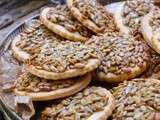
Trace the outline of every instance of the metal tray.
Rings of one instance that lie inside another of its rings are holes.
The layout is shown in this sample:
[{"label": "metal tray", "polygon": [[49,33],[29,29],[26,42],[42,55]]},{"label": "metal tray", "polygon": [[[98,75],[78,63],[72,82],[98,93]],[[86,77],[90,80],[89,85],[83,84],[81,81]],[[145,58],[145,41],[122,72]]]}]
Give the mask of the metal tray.
[{"label": "metal tray", "polygon": [[[9,32],[4,39],[1,45],[0,46],[0,56],[1,56],[7,51],[8,51],[9,48],[12,41],[15,36],[23,30],[25,21],[22,22],[10,31]],[[22,120],[15,112],[10,109],[9,105],[7,105],[2,97],[0,95],[0,114],[1,112],[0,117],[2,113],[4,117],[3,119],[8,120]],[[98,0],[104,5],[106,5],[113,2],[123,1],[121,0]],[[39,102],[35,103],[36,110],[37,108],[38,110],[42,107],[40,106],[45,106],[43,105],[48,104],[48,100],[47,102]],[[40,17],[39,16],[39,14],[36,15],[31,17],[26,20],[27,21],[32,19]],[[38,119],[37,116],[39,116],[37,113],[34,118],[33,119],[33,120]],[[0,119],[1,120],[1,116]]]},{"label": "metal tray", "polygon": [[[9,32],[4,39],[1,45],[0,46],[0,57],[6,52],[8,51],[11,43],[15,36],[21,32],[24,28],[25,23],[24,25],[24,23],[32,19],[35,19],[39,17],[39,14],[35,15],[22,22],[10,31]],[[3,119],[8,120],[22,120],[22,118],[21,118],[12,110],[11,110],[9,105],[7,104],[6,103],[3,97],[1,95],[0,98],[0,114],[1,112],[0,116],[2,117],[3,114]],[[2,84],[4,83],[0,83],[0,87],[1,85]],[[1,120],[1,117],[0,119]]]}]

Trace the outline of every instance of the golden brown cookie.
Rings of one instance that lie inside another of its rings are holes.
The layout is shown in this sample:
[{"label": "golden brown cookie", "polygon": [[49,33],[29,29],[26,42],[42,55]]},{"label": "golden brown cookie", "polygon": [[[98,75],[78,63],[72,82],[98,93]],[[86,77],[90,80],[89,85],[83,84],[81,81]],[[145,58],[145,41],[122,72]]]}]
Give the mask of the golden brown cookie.
[{"label": "golden brown cookie", "polygon": [[46,107],[45,110],[42,111],[41,120],[51,120],[49,119],[64,120],[105,120],[111,115],[114,108],[115,102],[114,104],[114,99],[111,93],[107,90],[105,88],[97,87],[91,86],[93,87],[89,87],[73,96],[65,99],[63,99],[56,103],[56,102],[51,105],[53,106]]},{"label": "golden brown cookie", "polygon": [[159,8],[154,10],[153,10],[148,13],[150,14],[148,14],[142,19],[141,26],[141,31],[143,35],[143,36],[148,44],[149,44],[151,48],[155,50],[156,52],[160,54],[160,21],[159,23],[160,15],[160,10]]},{"label": "golden brown cookie", "polygon": [[16,58],[20,61],[25,62],[36,53],[38,53],[40,51],[40,47],[44,45],[45,43],[50,42],[58,42],[62,40],[62,38],[54,34],[50,31],[43,25],[41,23],[39,20],[32,20],[27,23],[26,24],[24,29],[21,33],[16,36],[12,42],[11,47],[13,55]]},{"label": "golden brown cookie", "polygon": [[68,79],[55,81],[51,80],[47,80],[42,78],[40,78],[31,74],[27,72],[25,73],[24,73],[19,77],[17,79],[15,83],[15,87],[14,92],[18,95],[23,95],[31,97],[33,101],[38,101],[51,100],[55,99],[62,98],[73,95],[74,94],[85,88],[90,82],[91,80],[91,75],[92,74],[88,73],[85,75],[79,77]]},{"label": "golden brown cookie", "polygon": [[142,17],[148,13],[149,13],[149,12],[153,7],[153,5],[151,1],[149,0],[150,1],[144,0],[129,0],[127,1],[121,3],[121,4],[116,11],[114,15],[115,21],[115,22],[117,26],[120,30],[123,33],[128,34],[132,33],[131,34],[138,31],[139,32],[140,32],[139,27],[140,29],[140,24]]},{"label": "golden brown cookie", "polygon": [[70,78],[80,76],[92,71],[97,68],[100,64],[99,56],[95,48],[85,45],[80,42],[75,42],[69,41],[65,40],[67,41],[62,41],[62,42],[58,44],[56,43],[46,43],[41,49],[40,53],[32,59],[31,59],[29,64],[28,67],[29,72],[37,76],[47,79],[58,80]]},{"label": "golden brown cookie", "polygon": [[57,34],[67,39],[75,41],[85,41],[92,36],[93,33],[88,29],[85,27],[72,16],[70,11],[67,7],[66,5],[59,5],[55,7],[46,8],[41,12],[41,16],[40,17],[43,24],[52,31]]},{"label": "golden brown cookie", "polygon": [[117,87],[113,89],[113,94],[115,98],[116,103],[116,107],[114,111],[112,116],[112,120],[160,120],[160,112],[159,114],[160,108],[160,81],[156,79],[135,79],[137,80],[127,81],[126,81],[121,84]]},{"label": "golden brown cookie", "polygon": [[70,10],[74,17],[85,26],[91,30],[92,31],[96,33],[112,32],[116,30],[117,30],[116,26],[114,22],[113,16],[105,10],[105,8],[99,3],[95,0],[67,0],[67,4]]},{"label": "golden brown cookie", "polygon": [[98,80],[100,80],[110,82],[118,82],[130,79],[135,77],[139,75],[146,70],[149,64],[150,56],[147,45],[141,41],[138,41],[133,37],[129,35],[118,35],[108,36],[103,35],[105,36],[94,36],[86,43],[90,45],[97,46],[97,48],[99,48],[102,53],[103,56],[101,64],[96,71],[96,73]]}]

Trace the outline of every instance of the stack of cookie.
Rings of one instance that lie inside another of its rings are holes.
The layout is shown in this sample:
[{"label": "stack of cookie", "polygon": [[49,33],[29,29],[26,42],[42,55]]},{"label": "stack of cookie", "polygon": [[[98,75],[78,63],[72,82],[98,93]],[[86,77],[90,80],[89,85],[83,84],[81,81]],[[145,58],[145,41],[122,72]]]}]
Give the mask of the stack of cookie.
[{"label": "stack of cookie", "polygon": [[[41,11],[40,18],[31,20],[27,22],[24,29],[20,34],[16,36],[12,43],[12,47],[13,56],[25,64],[25,70],[22,75],[18,76],[15,85],[14,92],[19,95],[23,95],[30,96],[35,101],[56,100],[54,99],[64,98],[59,101],[52,104],[51,106],[46,108],[42,113],[41,120],[48,120],[52,119],[61,120],[105,120],[109,117],[116,106],[117,110],[113,113],[113,119],[118,120],[123,120],[124,115],[119,114],[125,107],[121,108],[121,94],[126,100],[129,96],[124,96],[122,92],[130,90],[130,87],[125,88],[124,84],[130,86],[131,82],[124,83],[113,92],[116,99],[116,104],[112,95],[106,88],[96,87],[91,85],[87,88],[92,78],[92,73],[94,73],[94,79],[114,83],[130,80],[139,76],[151,66],[151,61],[153,57],[150,53],[150,49],[147,44],[149,44],[155,51],[159,53],[159,46],[153,42],[158,43],[159,33],[158,35],[159,15],[159,10],[151,2],[139,0],[137,1],[129,1],[123,2],[117,11],[113,15],[105,10],[104,6],[94,0],[67,0],[67,5],[61,5],[54,7],[46,8]],[[138,81],[133,81],[133,88],[135,83],[137,87],[142,80],[141,88],[134,90],[136,91],[144,87],[149,90],[151,89],[146,87],[148,83],[141,79]],[[134,97],[141,96],[141,93],[137,93]],[[153,87],[158,88],[155,84]],[[148,26],[144,26],[146,22]],[[157,80],[153,80],[154,83]],[[150,11],[155,11],[151,13]]]},{"label": "stack of cookie", "polygon": [[[103,56],[98,47],[84,43],[89,40],[93,35],[116,31],[116,27],[114,26],[113,17],[108,13],[105,10],[99,3],[91,1],[86,5],[90,5],[92,14],[88,12],[88,17],[83,15],[86,20],[78,20],[75,13],[66,6],[65,5],[56,7],[46,8],[41,12],[40,19],[34,19],[27,22],[22,32],[15,37],[13,41],[11,46],[14,57],[19,61],[25,64],[25,69],[21,75],[17,77],[15,83],[15,87],[14,92],[18,95],[25,95],[31,97],[33,101],[39,101],[52,100],[56,99],[63,98],[76,94],[75,96],[67,98],[58,104],[57,105],[55,113],[57,112],[57,110],[62,112],[60,116],[50,114],[48,110],[45,110],[42,115],[42,119],[49,119],[53,118],[66,119],[70,119],[76,116],[80,119],[91,119],[97,117],[97,119],[104,118],[104,119],[108,118],[111,114],[114,108],[114,99],[112,95],[108,90],[104,88],[91,86],[87,87],[91,80],[91,72],[98,68],[101,63],[101,60]],[[74,113],[73,116],[65,115],[61,109],[61,104],[65,106],[71,113],[70,109],[72,109]],[[85,1],[78,1],[81,3],[86,4]],[[89,18],[92,18],[92,21],[87,22]],[[110,28],[108,28],[108,24],[111,24]],[[86,88],[84,91],[78,92],[82,90]],[[80,115],[81,112],[85,115]],[[98,16],[97,20],[94,19]],[[101,20],[101,23],[97,22]],[[93,5],[96,4],[96,7]],[[79,92],[78,94],[75,93]]]},{"label": "stack of cookie", "polygon": [[91,74],[90,72],[97,68],[100,64],[100,60],[98,59],[98,55],[95,48],[87,46],[79,42],[73,42],[68,40],[64,40],[64,39],[48,30],[39,20],[31,20],[20,35],[16,36],[12,43],[12,47],[13,55],[20,61],[26,63],[26,72],[17,79],[15,92],[20,95],[26,95],[31,96],[33,100],[47,100],[65,97],[69,96],[83,89],[90,83],[91,79]]}]

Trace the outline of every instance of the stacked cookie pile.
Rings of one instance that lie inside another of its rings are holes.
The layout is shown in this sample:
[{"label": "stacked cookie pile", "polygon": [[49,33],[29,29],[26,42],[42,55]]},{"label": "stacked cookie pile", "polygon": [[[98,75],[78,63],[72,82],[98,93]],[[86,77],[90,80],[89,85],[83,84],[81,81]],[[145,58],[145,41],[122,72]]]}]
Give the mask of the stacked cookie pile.
[{"label": "stacked cookie pile", "polygon": [[[53,100],[63,98],[57,102],[52,103],[52,105],[46,108],[42,113],[41,120],[48,120],[52,119],[61,120],[106,120],[114,112],[112,116],[114,120],[141,120],[141,118],[148,118],[148,115],[152,115],[151,119],[158,117],[155,113],[158,108],[154,109],[151,104],[149,110],[146,114],[147,109],[145,104],[147,100],[143,102],[143,97],[147,99],[152,98],[141,94],[145,91],[150,91],[149,95],[157,96],[158,93],[154,92],[153,88],[157,89],[159,86],[158,80],[152,79],[146,79],[131,80],[131,79],[138,77],[143,73],[148,71],[152,65],[153,61],[155,60],[153,56],[159,56],[159,46],[157,46],[159,42],[158,26],[159,22],[158,18],[159,8],[155,7],[151,1],[144,1],[140,0],[136,1],[127,1],[122,3],[120,7],[116,10],[114,14],[107,12],[101,4],[94,0],[67,0],[67,5],[60,5],[55,7],[45,8],[41,11],[40,18],[28,21],[25,26],[23,31],[18,35],[14,39],[11,46],[14,57],[19,61],[25,64],[25,70],[22,75],[18,76],[15,85],[14,92],[18,95],[25,95],[31,97],[33,101],[38,101]],[[121,84],[113,90],[113,96],[106,88],[92,86],[92,84],[88,86],[94,76],[96,80],[114,83],[122,82],[126,80],[130,80]],[[132,106],[131,102],[135,103],[133,109],[135,110],[131,116],[129,115],[130,110],[126,110],[125,106],[122,105],[122,100],[124,100],[128,99],[127,104]],[[133,97],[141,97],[130,101],[130,95],[129,97],[132,88],[136,90],[132,93],[137,92]],[[139,103],[144,103],[142,110],[144,112],[139,112]],[[157,52],[151,52],[151,48],[148,47],[150,46]],[[148,82],[152,83],[150,89]],[[145,88],[142,92],[138,90]],[[155,98],[160,101],[159,97]],[[147,23],[147,27],[143,22]],[[133,114],[138,114],[138,117]],[[155,83],[157,80],[157,86]],[[120,113],[124,111],[126,113]],[[147,117],[143,117],[144,114]],[[147,76],[143,74],[142,76]]]},{"label": "stacked cookie pile", "polygon": [[20,61],[26,63],[26,72],[17,79],[15,93],[22,95],[27,95],[31,96],[35,100],[47,100],[59,98],[68,96],[73,94],[81,90],[86,87],[89,83],[91,79],[91,74],[90,72],[97,68],[100,64],[100,60],[98,59],[98,55],[95,48],[87,46],[79,42],[73,42],[68,40],[64,40],[64,39],[48,30],[38,19],[31,21],[20,35],[16,36],[12,43],[13,55]]}]

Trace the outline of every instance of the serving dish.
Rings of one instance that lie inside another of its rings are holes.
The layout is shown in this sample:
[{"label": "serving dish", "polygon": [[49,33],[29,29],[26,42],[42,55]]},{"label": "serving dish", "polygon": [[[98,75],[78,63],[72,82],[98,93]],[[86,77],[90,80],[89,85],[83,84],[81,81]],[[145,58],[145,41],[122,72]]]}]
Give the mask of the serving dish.
[{"label": "serving dish", "polygon": [[[4,84],[8,85],[13,82],[13,78],[15,78],[17,73],[18,75],[21,69],[23,69],[23,65],[21,66],[22,65],[18,62],[12,57],[11,56],[10,49],[10,45],[14,37],[24,29],[24,22],[26,21],[21,21],[23,22],[21,23],[11,30],[6,36],[3,41],[1,46],[0,47],[0,66],[2,69],[0,72],[0,73],[4,73],[5,71],[5,74],[1,74],[0,77],[4,81],[0,81],[1,82],[0,85]],[[21,120],[21,118],[15,113],[14,109],[14,105],[10,103],[7,102],[10,100],[7,100],[13,96],[7,93],[3,94],[3,92],[0,97],[1,97],[2,105],[2,107],[8,112],[4,112],[4,115],[8,116],[6,118],[7,120],[12,119],[16,119]],[[107,6],[106,8],[111,11],[116,10],[114,9],[118,7],[117,5],[120,3],[113,4],[109,4],[110,3],[117,2],[120,0],[114,0],[112,1],[108,0],[106,1],[102,0],[98,0],[105,5],[108,4]],[[47,102],[38,102],[34,103],[35,108],[36,110],[36,114],[34,118],[32,118],[33,120],[38,119],[39,113],[39,112],[44,105],[49,104],[48,100]],[[98,86],[104,84],[103,86],[107,85],[106,84],[102,82],[93,82],[91,83]],[[39,17],[39,14],[36,15],[31,17],[26,20],[27,21],[33,19],[33,18],[35,19]],[[112,87],[112,85],[109,85],[109,87]],[[5,75],[7,74],[8,76]],[[32,112],[34,112],[33,110]],[[5,66],[7,67],[4,67]]]}]

